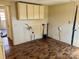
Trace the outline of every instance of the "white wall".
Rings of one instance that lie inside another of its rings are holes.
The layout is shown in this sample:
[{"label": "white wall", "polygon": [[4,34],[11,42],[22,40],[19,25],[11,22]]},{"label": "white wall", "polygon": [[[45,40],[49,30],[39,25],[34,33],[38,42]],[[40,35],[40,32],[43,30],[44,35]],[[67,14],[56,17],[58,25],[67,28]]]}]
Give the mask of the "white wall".
[{"label": "white wall", "polygon": [[[47,13],[48,13],[47,6],[45,10],[45,19],[44,20],[39,19],[39,20],[35,20],[33,19],[33,20],[28,20],[26,19],[26,20],[18,20],[16,19],[16,9],[15,9],[15,3],[12,4],[13,7],[11,7],[11,10],[12,10],[13,36],[14,37],[14,45],[20,44],[28,41],[32,39],[28,37],[30,37],[30,32],[27,33],[27,30],[26,31],[23,29],[25,25],[25,24],[29,24],[29,26],[31,26],[33,29],[34,32],[35,32],[35,39],[39,39],[42,38],[42,31],[44,30],[42,29],[42,24],[47,24],[48,21],[48,14]],[[46,32],[47,30],[46,30],[47,28],[45,28],[45,31],[44,34],[48,33]],[[18,24],[20,25],[18,26]],[[19,29],[21,29],[20,31]],[[19,31],[17,32],[17,31]],[[27,34],[29,34],[27,35]],[[23,35],[25,35],[23,36]],[[17,29],[16,29],[17,28]],[[24,31],[24,32],[23,31]],[[23,34],[24,33],[24,34]],[[25,33],[26,33],[26,34]],[[29,35],[29,36],[28,36]],[[24,39],[24,40],[23,40]]]},{"label": "white wall", "polygon": [[59,40],[59,35],[58,26],[60,29],[60,41],[61,41],[71,44],[72,28],[73,24],[73,23],[75,12],[75,4],[73,3],[64,3],[66,4],[62,4],[51,6],[49,6],[48,10],[49,8],[48,12],[49,10],[48,14],[49,12],[48,17],[49,21],[48,19],[49,25],[49,37],[51,37],[55,39]]},{"label": "white wall", "polygon": [[[16,16],[16,7],[15,7],[15,2],[8,2],[8,1],[0,1],[0,5],[10,6],[11,7],[11,19],[12,19],[12,24],[13,24],[13,40],[15,45],[17,44],[24,43],[24,42],[27,42],[24,40],[22,38],[25,38],[23,37],[21,38],[21,37],[20,37],[21,35],[19,35],[20,30],[18,30],[18,32],[17,32],[17,30],[15,29],[17,25],[15,25],[17,22],[18,24],[21,23],[19,26],[19,28],[21,24],[24,24],[27,23],[32,26],[33,28],[36,28],[36,29],[34,29],[34,31],[38,32],[39,30],[37,30],[39,28],[39,24],[41,26],[43,22],[44,24],[47,24],[47,21],[48,21],[48,14],[47,13],[48,13],[47,10],[45,9],[45,15],[47,15],[45,16],[45,20],[17,20],[17,16]],[[36,34],[36,39],[39,39],[40,36],[38,34]],[[46,34],[46,29],[45,29],[45,34]],[[21,39],[19,40],[19,38]],[[23,27],[23,26],[22,27]],[[38,28],[37,27],[38,27]],[[18,34],[17,33],[18,33]],[[21,34],[21,33],[20,34]],[[17,34],[17,35],[16,34]],[[24,35],[24,34],[23,34]],[[42,35],[42,34],[41,34]]]},{"label": "white wall", "polygon": [[[43,29],[42,24],[47,24],[47,21],[43,21],[42,19],[42,21],[38,20],[18,20],[20,21],[16,20],[13,20],[13,27],[14,41],[14,45],[20,44],[26,42],[33,40],[31,38],[31,32],[26,28],[28,27],[24,25],[27,24],[32,27],[32,30],[35,34],[35,39],[39,39],[42,38],[42,33]],[[46,30],[45,33],[46,35]]]},{"label": "white wall", "polygon": [[[59,36],[58,32],[59,34],[58,27],[60,28],[60,41],[62,41],[66,43],[71,44],[72,30],[74,17],[75,15],[75,10],[76,12],[75,8],[76,10],[76,6],[74,2],[70,3],[62,4],[59,5],[49,6],[48,10],[49,8],[49,12],[47,13],[49,13],[49,17],[47,18],[49,18],[48,23],[49,21],[49,37],[51,37],[55,39],[59,40]],[[76,31],[75,32],[73,45],[77,47],[79,47],[79,4],[78,6],[78,11],[77,16],[76,27]]]}]

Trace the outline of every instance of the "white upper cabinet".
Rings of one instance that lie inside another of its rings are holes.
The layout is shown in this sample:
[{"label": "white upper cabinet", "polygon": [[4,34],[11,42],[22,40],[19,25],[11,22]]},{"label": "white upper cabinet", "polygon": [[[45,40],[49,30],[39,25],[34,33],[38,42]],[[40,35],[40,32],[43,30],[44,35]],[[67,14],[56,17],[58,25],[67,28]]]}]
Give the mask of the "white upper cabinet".
[{"label": "white upper cabinet", "polygon": [[34,5],[34,19],[41,19],[39,18],[40,14],[40,6],[38,5]]},{"label": "white upper cabinet", "polygon": [[33,4],[28,4],[27,8],[28,6],[27,10],[28,8],[28,19],[34,19],[34,11]]},{"label": "white upper cabinet", "polygon": [[20,20],[29,19],[27,20],[34,19],[45,19],[45,6],[41,5],[31,4],[19,2],[17,4],[17,16],[19,20]]},{"label": "white upper cabinet", "polygon": [[22,20],[27,19],[27,4],[23,3],[17,3],[18,7],[17,6],[18,10],[17,12],[18,12],[17,16],[18,14],[18,19]]},{"label": "white upper cabinet", "polygon": [[44,19],[45,16],[44,15],[45,13],[44,12],[45,6],[40,6],[40,19]]}]

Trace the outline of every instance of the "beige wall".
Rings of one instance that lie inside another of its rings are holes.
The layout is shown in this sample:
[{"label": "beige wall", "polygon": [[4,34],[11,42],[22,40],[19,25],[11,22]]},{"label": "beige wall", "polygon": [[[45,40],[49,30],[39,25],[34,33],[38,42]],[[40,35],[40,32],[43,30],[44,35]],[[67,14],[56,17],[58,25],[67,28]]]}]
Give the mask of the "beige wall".
[{"label": "beige wall", "polygon": [[1,0],[0,0],[0,4],[1,6],[6,5],[10,5],[11,3],[7,1]]},{"label": "beige wall", "polygon": [[[75,13],[75,5],[72,1],[72,3],[68,3],[56,5],[50,6],[49,5],[48,12],[49,10],[48,14],[49,12],[48,17],[49,21],[48,19],[49,25],[49,37],[55,38],[55,39],[59,40],[59,36],[61,41],[62,41],[70,44],[71,42],[71,41],[72,27]],[[59,27],[61,31],[60,32],[60,37],[59,34],[58,27]]]}]

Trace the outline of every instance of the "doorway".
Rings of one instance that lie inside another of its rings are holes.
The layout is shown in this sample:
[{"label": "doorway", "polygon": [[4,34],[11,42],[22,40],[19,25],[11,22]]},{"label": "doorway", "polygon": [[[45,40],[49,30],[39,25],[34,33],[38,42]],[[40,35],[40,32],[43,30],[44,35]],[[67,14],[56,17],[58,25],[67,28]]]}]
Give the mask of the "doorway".
[{"label": "doorway", "polygon": [[4,49],[6,54],[7,53],[8,53],[10,49],[10,45],[13,45],[13,38],[12,27],[12,23],[10,11],[10,7],[8,6],[0,6],[0,34],[2,38]]},{"label": "doorway", "polygon": [[6,20],[5,13],[5,9],[4,8],[0,8],[0,33],[2,38],[5,37],[7,37],[7,29]]}]

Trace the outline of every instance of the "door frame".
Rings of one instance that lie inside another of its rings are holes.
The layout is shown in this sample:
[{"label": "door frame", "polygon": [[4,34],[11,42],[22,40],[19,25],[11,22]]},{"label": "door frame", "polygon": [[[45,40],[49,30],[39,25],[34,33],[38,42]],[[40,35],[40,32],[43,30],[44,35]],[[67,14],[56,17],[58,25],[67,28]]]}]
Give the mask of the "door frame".
[{"label": "door frame", "polygon": [[[4,6],[5,10],[5,15],[6,19],[7,31],[8,35],[7,35],[9,39],[13,41],[13,31],[12,22],[11,11],[11,7],[8,5],[6,5]],[[10,28],[10,32],[9,30]]]}]

